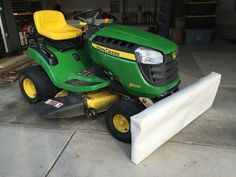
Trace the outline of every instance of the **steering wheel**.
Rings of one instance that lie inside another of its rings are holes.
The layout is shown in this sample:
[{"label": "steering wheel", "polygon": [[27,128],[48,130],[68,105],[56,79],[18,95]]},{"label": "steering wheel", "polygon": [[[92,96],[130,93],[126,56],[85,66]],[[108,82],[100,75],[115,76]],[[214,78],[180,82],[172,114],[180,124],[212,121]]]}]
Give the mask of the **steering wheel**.
[{"label": "steering wheel", "polygon": [[84,11],[75,13],[73,16],[74,19],[81,20],[83,22],[87,23],[89,25],[95,24],[94,23],[97,17],[102,11],[102,9],[98,8],[96,9],[91,9]]}]

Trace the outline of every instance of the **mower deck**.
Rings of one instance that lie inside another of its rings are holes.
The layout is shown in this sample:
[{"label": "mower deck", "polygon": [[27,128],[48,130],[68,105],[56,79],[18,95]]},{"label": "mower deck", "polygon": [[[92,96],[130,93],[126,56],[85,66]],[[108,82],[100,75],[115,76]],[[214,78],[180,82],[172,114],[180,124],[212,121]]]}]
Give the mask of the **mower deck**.
[{"label": "mower deck", "polygon": [[[106,111],[110,106],[111,105],[119,100],[119,96],[115,94],[105,91],[101,91],[92,93],[84,94],[79,94],[71,93],[67,96],[57,97],[44,101],[38,102],[40,103],[33,104],[33,109],[40,115],[45,118],[51,119],[58,118],[56,119],[65,118],[71,118],[79,116],[85,115],[90,118],[96,118],[96,115],[101,112]],[[56,95],[60,96],[60,93]]]},{"label": "mower deck", "polygon": [[84,115],[84,98],[83,98],[80,96],[73,94],[71,94],[71,95],[63,97],[55,98],[45,101],[40,102],[33,105],[33,109],[41,116],[45,118],[69,118]]}]

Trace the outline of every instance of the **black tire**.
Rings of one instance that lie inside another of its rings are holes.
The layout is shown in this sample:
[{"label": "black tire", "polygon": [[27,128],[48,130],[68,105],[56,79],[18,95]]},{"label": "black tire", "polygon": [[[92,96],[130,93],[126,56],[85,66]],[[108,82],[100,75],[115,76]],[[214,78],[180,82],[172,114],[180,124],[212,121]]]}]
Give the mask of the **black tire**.
[{"label": "black tire", "polygon": [[[28,102],[32,104],[52,98],[59,92],[59,89],[55,86],[53,84],[47,74],[41,66],[37,65],[35,66],[29,67],[24,69],[20,72],[19,81],[19,86],[24,97]],[[26,92],[28,92],[25,90],[23,82],[28,79],[33,83],[33,84],[35,88],[35,92],[34,97],[30,97]]]},{"label": "black tire", "polygon": [[[143,106],[125,101],[121,100],[119,101],[110,107],[106,113],[105,118],[105,122],[108,129],[112,136],[118,140],[125,143],[131,143],[131,136],[130,117],[142,111],[143,110]],[[122,132],[118,130],[114,124],[114,123],[113,119],[118,115],[122,115],[127,120],[129,124],[129,129],[127,130],[125,129],[123,130],[128,132]]]}]

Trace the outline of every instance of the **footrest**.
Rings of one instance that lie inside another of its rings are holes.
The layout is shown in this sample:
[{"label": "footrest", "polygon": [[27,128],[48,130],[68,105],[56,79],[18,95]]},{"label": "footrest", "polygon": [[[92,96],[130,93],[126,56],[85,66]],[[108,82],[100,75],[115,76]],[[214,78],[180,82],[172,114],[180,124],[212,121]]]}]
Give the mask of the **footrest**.
[{"label": "footrest", "polygon": [[67,80],[65,83],[75,86],[92,86],[97,85],[102,83],[100,82],[88,82],[77,79],[70,79],[72,80]]},{"label": "footrest", "polygon": [[69,77],[66,77],[71,79],[67,80],[61,81],[64,82],[62,83],[67,85],[67,90],[71,91],[72,92],[79,92],[79,93],[95,91],[106,87],[109,86],[110,83],[109,80],[105,80],[96,76],[96,75],[83,73],[79,73],[77,74],[72,74],[67,76]]},{"label": "footrest", "polygon": [[41,116],[45,118],[70,118],[80,116],[85,114],[84,111],[84,98],[83,98],[80,96],[73,94],[70,95],[65,97],[56,98],[48,99],[50,100],[40,102],[33,105],[33,109]]}]

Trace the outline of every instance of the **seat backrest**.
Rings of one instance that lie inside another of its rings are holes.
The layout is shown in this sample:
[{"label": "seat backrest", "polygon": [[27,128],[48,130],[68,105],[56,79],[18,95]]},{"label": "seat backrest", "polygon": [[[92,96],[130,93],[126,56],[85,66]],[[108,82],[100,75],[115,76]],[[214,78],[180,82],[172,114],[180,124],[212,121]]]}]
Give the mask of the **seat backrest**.
[{"label": "seat backrest", "polygon": [[43,11],[38,11],[34,13],[34,20],[37,31],[40,33],[45,30],[52,28],[57,28],[55,27],[60,26],[66,24],[66,22],[64,16],[61,12],[52,10],[41,10]]}]

